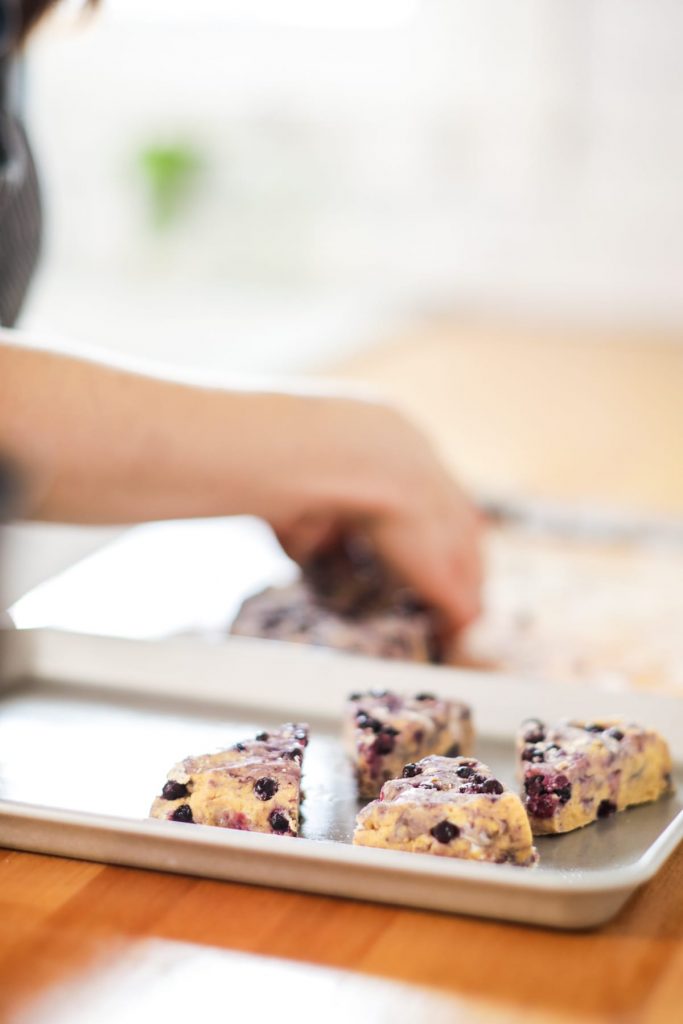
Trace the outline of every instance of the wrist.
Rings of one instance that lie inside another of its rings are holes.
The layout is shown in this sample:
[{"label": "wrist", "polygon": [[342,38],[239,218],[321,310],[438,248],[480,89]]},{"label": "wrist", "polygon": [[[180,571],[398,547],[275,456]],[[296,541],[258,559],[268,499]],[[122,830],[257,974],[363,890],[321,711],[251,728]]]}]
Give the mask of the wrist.
[{"label": "wrist", "polygon": [[248,510],[273,522],[306,512],[354,516],[380,514],[400,501],[396,479],[397,448],[401,449],[401,416],[389,407],[372,401],[341,396],[274,394],[255,397],[254,410],[257,420],[252,451],[253,461],[248,467],[251,506]]}]

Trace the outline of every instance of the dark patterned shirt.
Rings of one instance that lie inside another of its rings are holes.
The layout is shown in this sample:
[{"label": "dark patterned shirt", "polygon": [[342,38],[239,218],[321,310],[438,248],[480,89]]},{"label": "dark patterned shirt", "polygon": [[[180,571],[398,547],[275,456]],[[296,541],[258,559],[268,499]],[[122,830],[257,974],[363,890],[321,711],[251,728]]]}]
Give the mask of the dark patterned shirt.
[{"label": "dark patterned shirt", "polygon": [[3,20],[4,3],[0,0],[0,325],[12,326],[17,318],[39,254],[42,222],[39,190],[35,167],[24,130],[17,116],[12,77],[13,68],[9,53],[7,19]]}]

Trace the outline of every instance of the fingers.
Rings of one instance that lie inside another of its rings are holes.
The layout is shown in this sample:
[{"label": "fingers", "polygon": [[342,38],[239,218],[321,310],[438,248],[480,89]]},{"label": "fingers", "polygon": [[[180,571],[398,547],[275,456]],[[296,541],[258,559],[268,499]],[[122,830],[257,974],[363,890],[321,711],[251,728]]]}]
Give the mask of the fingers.
[{"label": "fingers", "polygon": [[408,585],[442,614],[446,634],[460,629],[472,622],[481,613],[481,596],[483,573],[480,528],[474,519],[463,518],[459,522],[443,524],[418,524],[399,521],[379,524],[374,537],[379,554]]},{"label": "fingers", "polygon": [[[457,505],[457,513],[444,518],[414,520],[392,517],[367,526],[367,535],[379,558],[404,582],[441,614],[445,639],[472,622],[480,614],[483,571],[481,551],[481,526],[478,517],[465,506]],[[314,555],[333,546],[340,538],[340,523],[326,516],[304,516],[291,526],[277,530],[278,538],[288,555],[304,567]]]},{"label": "fingers", "polygon": [[280,543],[289,557],[303,566],[317,553],[331,546],[337,541],[339,532],[337,524],[328,516],[304,515],[293,524],[276,530],[276,534]]},{"label": "fingers", "polygon": [[302,565],[339,539],[343,529],[365,535],[375,553],[400,581],[411,587],[423,600],[440,612],[445,633],[454,632],[474,621],[481,609],[482,576],[482,521],[471,503],[443,466],[426,438],[401,417],[381,409],[372,410],[369,424],[366,420],[367,409],[346,408],[336,445],[329,450],[340,451],[341,478],[318,505],[318,510],[303,509],[296,519],[276,531],[287,553]]},{"label": "fingers", "polygon": [[433,606],[441,613],[444,624],[444,631],[447,635],[468,625],[480,614],[481,608],[480,584],[468,573],[463,570],[460,562],[456,558],[446,559],[441,552],[431,553],[415,551],[415,557],[400,553],[394,560],[397,571],[401,571],[408,584],[413,587],[427,603]]}]

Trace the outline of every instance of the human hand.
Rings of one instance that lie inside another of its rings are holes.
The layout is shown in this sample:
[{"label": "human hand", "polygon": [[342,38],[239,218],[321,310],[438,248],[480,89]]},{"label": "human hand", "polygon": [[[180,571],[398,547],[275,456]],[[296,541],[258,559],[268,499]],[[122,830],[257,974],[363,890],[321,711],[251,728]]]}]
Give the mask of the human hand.
[{"label": "human hand", "polygon": [[303,566],[348,533],[365,541],[398,581],[413,588],[419,596],[441,614],[446,633],[462,628],[474,619],[480,611],[482,576],[481,517],[464,492],[446,471],[426,437],[395,409],[380,403],[333,398],[328,409],[316,411],[316,424],[310,428],[316,444],[304,447],[297,477],[301,484],[301,504],[284,517],[276,513],[271,520],[284,549]]}]

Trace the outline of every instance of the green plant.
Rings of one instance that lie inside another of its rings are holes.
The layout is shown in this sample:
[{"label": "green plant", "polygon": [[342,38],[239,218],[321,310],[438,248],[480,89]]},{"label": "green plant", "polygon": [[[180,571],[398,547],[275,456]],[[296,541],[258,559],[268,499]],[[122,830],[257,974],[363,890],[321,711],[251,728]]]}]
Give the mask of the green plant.
[{"label": "green plant", "polygon": [[149,211],[152,224],[159,229],[167,228],[179,218],[196,184],[203,162],[197,151],[190,145],[183,143],[161,145],[154,144],[145,147],[138,153],[138,164],[146,183],[149,200]]}]

